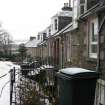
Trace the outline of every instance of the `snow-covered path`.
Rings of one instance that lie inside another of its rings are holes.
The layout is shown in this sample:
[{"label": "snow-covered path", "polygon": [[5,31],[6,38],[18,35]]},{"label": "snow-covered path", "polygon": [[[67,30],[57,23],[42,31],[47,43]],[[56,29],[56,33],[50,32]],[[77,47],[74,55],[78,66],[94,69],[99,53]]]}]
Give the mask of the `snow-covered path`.
[{"label": "snow-covered path", "polygon": [[[0,77],[1,77],[2,75],[7,74],[7,75],[4,77],[3,78],[0,78],[0,105],[10,105],[10,82],[6,86],[3,90],[2,94],[1,94],[1,91],[6,82],[10,81],[10,73],[8,73],[10,71],[10,69],[13,69],[13,67],[20,68],[18,65],[14,65],[12,62],[9,62],[9,61],[0,61]],[[7,73],[8,73],[8,74]]]}]

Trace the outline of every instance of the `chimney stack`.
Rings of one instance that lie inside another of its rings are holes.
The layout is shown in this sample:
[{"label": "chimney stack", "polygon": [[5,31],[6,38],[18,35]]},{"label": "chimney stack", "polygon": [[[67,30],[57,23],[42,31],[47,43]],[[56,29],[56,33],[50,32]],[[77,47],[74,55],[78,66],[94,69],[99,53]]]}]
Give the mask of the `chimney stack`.
[{"label": "chimney stack", "polygon": [[72,11],[71,4],[69,3],[64,3],[64,7],[61,9],[64,11]]}]

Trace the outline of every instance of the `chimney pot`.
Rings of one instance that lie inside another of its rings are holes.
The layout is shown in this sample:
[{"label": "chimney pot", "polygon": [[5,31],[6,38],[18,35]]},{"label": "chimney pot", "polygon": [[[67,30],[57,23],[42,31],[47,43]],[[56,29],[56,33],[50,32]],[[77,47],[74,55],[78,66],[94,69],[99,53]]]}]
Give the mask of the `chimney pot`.
[{"label": "chimney pot", "polygon": [[68,3],[64,3],[64,7],[68,7]]},{"label": "chimney pot", "polygon": [[72,9],[70,5],[69,7],[69,3],[64,3],[64,7],[61,9],[64,11],[72,11]]}]

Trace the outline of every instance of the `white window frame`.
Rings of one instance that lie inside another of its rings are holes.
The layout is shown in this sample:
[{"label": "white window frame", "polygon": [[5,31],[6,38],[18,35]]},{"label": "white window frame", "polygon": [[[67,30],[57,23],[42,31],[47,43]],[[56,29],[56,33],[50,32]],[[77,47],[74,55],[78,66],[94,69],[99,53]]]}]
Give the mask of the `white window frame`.
[{"label": "white window frame", "polygon": [[78,7],[79,3],[78,5],[78,0],[73,0],[73,27],[74,29],[78,27],[78,21],[77,23],[78,13]]},{"label": "white window frame", "polygon": [[[79,15],[83,14],[85,11],[85,4],[80,4],[79,9]],[[82,14],[81,10],[81,7],[84,6],[84,12]]]},{"label": "white window frame", "polygon": [[40,40],[40,36],[39,34],[37,39]]},{"label": "white window frame", "polygon": [[87,0],[85,0],[85,2],[84,3],[80,3],[80,0],[79,1],[79,15],[83,14],[82,12],[81,14],[81,6],[84,6],[84,13],[86,12],[87,8]]},{"label": "white window frame", "polygon": [[[95,18],[91,20],[90,23],[90,28],[89,26],[90,31],[89,29],[90,35],[89,48],[89,57],[91,58],[95,58],[96,60],[97,56],[97,52],[95,53],[92,52],[92,45],[96,45],[97,47],[98,43],[98,18]],[[95,41],[92,40],[92,35],[93,37],[92,32],[92,25],[94,22],[94,35],[97,35],[97,40]]]}]

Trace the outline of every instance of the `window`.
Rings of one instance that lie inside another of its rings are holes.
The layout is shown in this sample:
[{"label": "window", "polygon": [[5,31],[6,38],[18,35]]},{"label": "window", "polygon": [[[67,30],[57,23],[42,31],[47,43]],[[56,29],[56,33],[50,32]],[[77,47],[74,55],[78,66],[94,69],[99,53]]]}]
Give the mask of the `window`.
[{"label": "window", "polygon": [[57,19],[55,19],[55,30],[57,30]]},{"label": "window", "polygon": [[98,39],[97,41],[98,37],[98,19],[96,18],[97,19],[93,19],[90,23],[90,52],[89,50],[90,54],[89,54],[91,58],[97,58],[97,49]]},{"label": "window", "polygon": [[86,0],[80,0],[79,13],[79,15],[83,14],[85,12],[86,8]]},{"label": "window", "polygon": [[46,33],[43,33],[43,40],[47,39],[46,38]]},{"label": "window", "polygon": [[80,6],[80,14],[83,14],[85,12],[85,8],[84,4]]},{"label": "window", "polygon": [[[98,2],[98,0],[92,0],[87,0],[87,10],[91,8],[97,4]],[[105,1],[103,0],[99,0],[100,1]]]},{"label": "window", "polygon": [[51,35],[51,29],[49,29],[49,35]]},{"label": "window", "polygon": [[66,38],[67,46],[66,44],[67,48],[67,62],[70,62],[70,58],[71,56],[70,57],[71,51],[70,52],[71,48],[70,44],[71,46],[70,41],[70,36],[69,34]]},{"label": "window", "polygon": [[85,0],[80,0],[80,4],[85,3]]},{"label": "window", "polygon": [[38,40],[40,40],[40,35],[38,35]]},{"label": "window", "polygon": [[51,28],[53,31],[53,24],[51,24]]},{"label": "window", "polygon": [[57,19],[55,19],[55,30],[57,30]]}]

